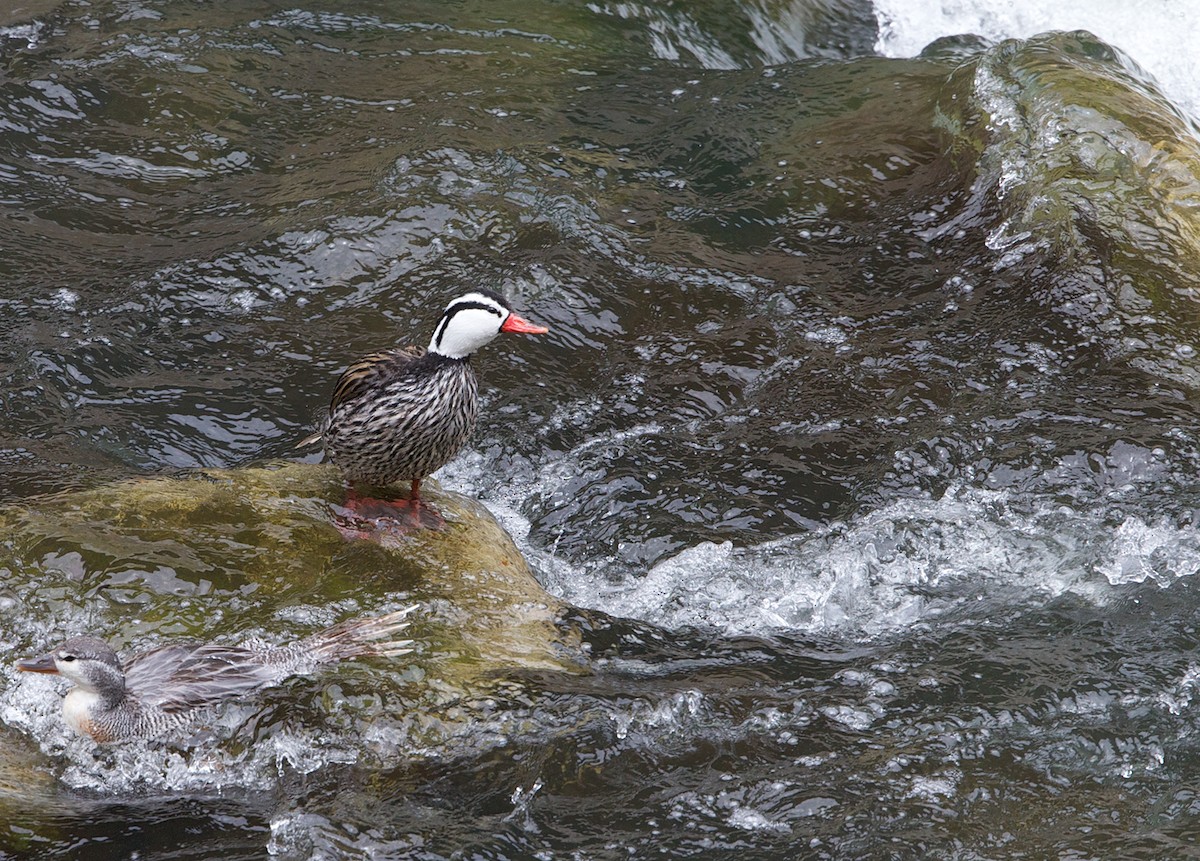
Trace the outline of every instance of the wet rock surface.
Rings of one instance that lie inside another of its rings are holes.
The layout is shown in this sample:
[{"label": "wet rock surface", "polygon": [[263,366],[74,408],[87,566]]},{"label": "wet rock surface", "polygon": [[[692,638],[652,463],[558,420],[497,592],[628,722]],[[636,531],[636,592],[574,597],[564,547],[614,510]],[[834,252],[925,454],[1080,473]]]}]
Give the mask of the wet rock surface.
[{"label": "wet rock surface", "polygon": [[[543,591],[511,539],[481,503],[430,484],[426,500],[446,520],[443,529],[407,529],[383,518],[349,541],[337,525],[345,489],[335,469],[326,466],[284,463],[255,468],[197,471],[170,477],[138,478],[5,506],[0,515],[8,539],[0,556],[2,570],[29,578],[17,603],[44,611],[46,623],[23,627],[11,641],[14,655],[48,649],[68,636],[85,633],[103,637],[120,650],[135,651],[184,639],[233,643],[254,635],[282,644],[313,632],[315,623],[383,613],[407,602],[419,605],[407,634],[416,640],[415,654],[393,659],[375,658],[325,667],[310,680],[297,679],[228,708],[213,709],[215,726],[198,719],[194,735],[184,731],[165,741],[135,742],[130,750],[172,747],[178,760],[165,770],[151,758],[126,766],[128,783],[173,785],[173,772],[209,760],[235,771],[246,746],[255,744],[278,716],[287,716],[289,690],[302,689],[320,714],[310,728],[324,737],[322,746],[360,747],[364,735],[388,736],[379,751],[454,750],[453,736],[470,732],[471,706],[500,690],[519,688],[516,678],[530,672],[588,673],[578,636],[563,619],[567,607]],[[104,783],[96,764],[129,754],[96,752],[82,739],[71,739],[58,716],[66,684],[17,673],[10,664],[3,671],[10,683],[2,702],[9,723],[26,730],[50,757],[85,763],[75,781]],[[342,696],[341,677],[373,687],[370,706]],[[25,744],[10,748],[20,759],[5,766],[30,768]],[[42,761],[39,784],[64,766]],[[216,775],[212,788],[229,782]]]}]

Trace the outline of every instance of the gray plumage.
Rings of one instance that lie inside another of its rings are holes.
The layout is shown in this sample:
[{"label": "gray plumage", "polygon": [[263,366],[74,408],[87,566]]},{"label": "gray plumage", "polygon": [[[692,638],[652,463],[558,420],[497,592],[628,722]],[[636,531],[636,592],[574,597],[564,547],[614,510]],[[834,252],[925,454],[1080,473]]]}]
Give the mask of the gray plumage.
[{"label": "gray plumage", "polygon": [[189,643],[171,644],[136,655],[123,665],[110,645],[93,636],[74,637],[40,658],[17,662],[19,670],[61,674],[76,684],[64,699],[64,718],[73,729],[102,743],[157,736],[188,725],[197,710],[262,689],[296,675],[310,674],[322,665],[364,656],[392,657],[410,653],[412,640],[385,640],[405,630],[408,616],[415,606],[370,619],[349,620],[287,645],[273,646],[256,637],[233,646]]}]

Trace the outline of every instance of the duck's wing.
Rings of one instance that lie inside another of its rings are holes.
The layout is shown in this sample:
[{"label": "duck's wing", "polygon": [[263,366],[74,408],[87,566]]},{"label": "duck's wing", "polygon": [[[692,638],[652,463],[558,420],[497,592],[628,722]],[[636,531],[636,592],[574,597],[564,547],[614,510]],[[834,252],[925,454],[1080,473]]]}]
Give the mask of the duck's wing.
[{"label": "duck's wing", "polygon": [[125,668],[127,690],[146,705],[168,713],[182,712],[241,696],[279,680],[279,673],[271,666],[264,666],[256,653],[246,648],[214,645],[172,644],[135,656]]},{"label": "duck's wing", "polygon": [[354,400],[383,380],[398,377],[408,370],[426,354],[426,349],[419,347],[402,348],[376,352],[362,358],[350,365],[343,373],[335,386],[330,406],[331,413],[341,404]]}]

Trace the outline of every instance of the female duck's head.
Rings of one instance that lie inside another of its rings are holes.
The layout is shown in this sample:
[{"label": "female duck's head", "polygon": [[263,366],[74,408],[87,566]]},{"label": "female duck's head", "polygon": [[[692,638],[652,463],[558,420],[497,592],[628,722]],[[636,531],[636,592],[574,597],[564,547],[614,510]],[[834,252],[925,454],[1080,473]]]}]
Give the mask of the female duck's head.
[{"label": "female duck's head", "polygon": [[115,651],[104,641],[91,636],[81,636],[69,639],[56,649],[37,658],[18,661],[17,666],[20,671],[62,675],[83,690],[116,698],[125,692],[125,678],[121,663]]}]

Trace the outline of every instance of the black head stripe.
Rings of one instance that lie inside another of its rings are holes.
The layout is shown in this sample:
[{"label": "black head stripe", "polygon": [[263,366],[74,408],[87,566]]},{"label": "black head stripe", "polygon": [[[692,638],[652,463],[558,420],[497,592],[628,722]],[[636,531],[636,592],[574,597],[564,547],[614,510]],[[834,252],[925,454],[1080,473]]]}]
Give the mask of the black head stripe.
[{"label": "black head stripe", "polygon": [[481,309],[502,317],[507,313],[503,303],[498,303],[501,307],[497,307],[491,304],[470,300],[464,301],[457,301],[451,304],[447,309],[444,315],[447,319],[453,316],[460,311],[471,309]]},{"label": "black head stripe", "polygon": [[492,300],[502,307],[507,308],[509,303],[499,294],[489,289],[483,288],[478,288],[472,292],[474,292],[484,296]]},{"label": "black head stripe", "polygon": [[[486,303],[470,300],[453,302],[446,310],[436,330],[434,341],[435,346],[440,348],[445,331],[452,317],[461,311],[475,309],[484,310],[497,316],[503,318],[510,312]],[[503,307],[503,303],[497,299],[498,303]]]},{"label": "black head stripe", "polygon": [[441,319],[435,332],[434,343],[436,348],[441,348],[442,339],[450,318],[448,314],[445,314]]}]

